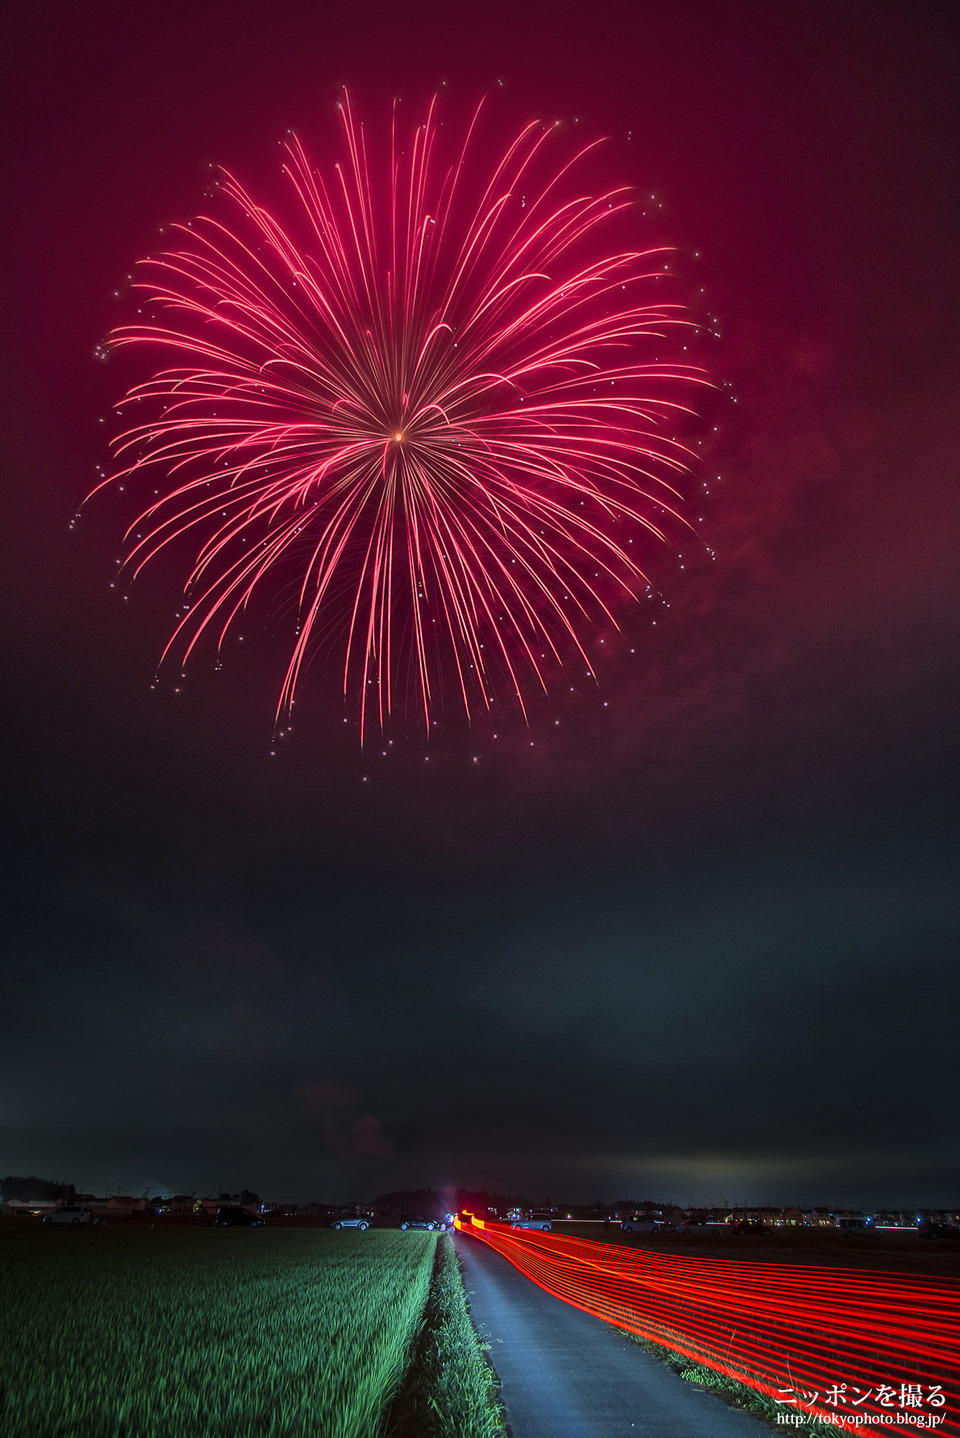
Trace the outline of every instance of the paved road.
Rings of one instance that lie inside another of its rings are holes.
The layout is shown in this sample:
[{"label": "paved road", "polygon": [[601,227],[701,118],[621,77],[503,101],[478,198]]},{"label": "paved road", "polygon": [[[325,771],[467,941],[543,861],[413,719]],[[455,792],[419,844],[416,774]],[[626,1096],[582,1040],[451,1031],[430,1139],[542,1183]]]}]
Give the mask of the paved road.
[{"label": "paved road", "polygon": [[490,1345],[490,1357],[502,1386],[502,1397],[513,1438],[674,1438],[770,1438],[771,1430],[764,1422],[727,1406],[721,1400],[688,1383],[608,1325],[546,1293],[480,1240],[459,1233],[455,1243],[463,1264],[470,1311],[479,1333]]}]

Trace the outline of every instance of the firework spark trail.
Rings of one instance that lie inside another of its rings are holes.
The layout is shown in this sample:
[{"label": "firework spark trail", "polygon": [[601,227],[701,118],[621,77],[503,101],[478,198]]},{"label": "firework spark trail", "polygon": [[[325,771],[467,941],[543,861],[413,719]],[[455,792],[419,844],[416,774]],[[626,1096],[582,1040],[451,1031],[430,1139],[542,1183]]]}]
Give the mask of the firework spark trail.
[{"label": "firework spark trail", "polygon": [[708,382],[697,365],[659,363],[659,343],[688,322],[678,304],[641,302],[664,272],[664,250],[606,249],[603,234],[633,203],[627,190],[568,194],[573,176],[595,146],[587,146],[537,178],[555,127],[531,123],[513,140],[473,203],[470,156],[479,109],[453,162],[440,164],[435,100],[404,153],[393,118],[387,186],[376,183],[363,130],[345,97],[340,109],[347,158],[324,178],[295,136],[287,144],[284,170],[296,194],[300,240],[225,173],[219,186],[240,212],[234,226],[208,216],[178,227],[179,248],[143,262],[137,282],[151,318],[115,329],[107,348],[147,347],[173,353],[176,363],[130,389],[117,410],[144,402],[151,417],[124,430],[114,441],[115,472],[98,486],[148,475],[164,488],[128,529],[125,568],[135,577],[163,548],[189,535],[196,546],[181,618],[163,653],[187,657],[210,630],[219,648],[254,597],[297,585],[299,618],[276,712],[288,714],[308,658],[340,628],[344,697],[357,688],[361,737],[375,720],[383,729],[401,691],[413,695],[428,731],[449,673],[468,717],[505,681],[525,714],[525,685],[546,686],[546,666],[576,652],[593,671],[583,641],[588,625],[613,616],[616,594],[635,597],[646,584],[633,538],[665,539],[664,519],[680,518],[677,479],[691,458],[675,433],[691,409],[671,396],[681,386]]}]

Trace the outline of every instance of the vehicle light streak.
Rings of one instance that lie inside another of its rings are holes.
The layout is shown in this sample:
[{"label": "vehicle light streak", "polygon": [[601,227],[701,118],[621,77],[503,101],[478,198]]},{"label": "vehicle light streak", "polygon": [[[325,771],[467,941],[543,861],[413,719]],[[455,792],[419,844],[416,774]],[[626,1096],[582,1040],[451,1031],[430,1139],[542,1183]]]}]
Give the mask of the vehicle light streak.
[{"label": "vehicle light streak", "polygon": [[[499,1224],[458,1221],[457,1227],[494,1248],[541,1288],[588,1313],[688,1357],[784,1404],[786,1409],[811,1414],[850,1431],[870,1427],[912,1424],[921,1413],[928,1427],[934,1414],[938,1433],[960,1435],[960,1285],[953,1279],[669,1255],[555,1234],[515,1232]],[[911,1411],[897,1407],[901,1387],[920,1384],[922,1404]],[[877,1399],[887,1388],[892,1396],[887,1403]],[[930,1390],[943,1397],[929,1406]]]}]

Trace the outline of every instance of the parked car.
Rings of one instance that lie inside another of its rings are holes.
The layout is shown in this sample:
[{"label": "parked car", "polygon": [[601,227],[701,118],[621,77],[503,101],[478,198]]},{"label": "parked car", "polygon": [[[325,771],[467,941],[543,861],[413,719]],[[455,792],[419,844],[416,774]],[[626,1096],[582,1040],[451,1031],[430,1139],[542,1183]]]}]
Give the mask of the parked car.
[{"label": "parked car", "polygon": [[217,1226],[240,1226],[247,1227],[264,1226],[265,1221],[262,1216],[242,1208],[235,1208],[222,1207],[218,1208],[215,1222]]},{"label": "parked car", "polygon": [[66,1224],[77,1225],[89,1223],[91,1212],[88,1208],[76,1206],[66,1206],[53,1210],[44,1216],[42,1222],[49,1224]]},{"label": "parked car", "polygon": [[918,1227],[919,1236],[926,1239],[937,1239],[960,1240],[960,1228],[947,1223],[927,1220],[920,1223]]},{"label": "parked car", "polygon": [[532,1217],[527,1219],[519,1220],[513,1222],[511,1227],[515,1230],[530,1230],[546,1232],[552,1232],[552,1224],[549,1218]]},{"label": "parked car", "polygon": [[437,1221],[416,1217],[402,1219],[399,1226],[401,1230],[420,1230],[433,1231],[441,1226]]},{"label": "parked car", "polygon": [[368,1218],[362,1217],[346,1217],[332,1220],[330,1226],[336,1230],[347,1229],[356,1229],[362,1231],[367,1231],[370,1222]]},{"label": "parked car", "polygon": [[623,1219],[620,1226],[623,1233],[655,1233],[661,1226],[658,1220],[633,1217]]}]

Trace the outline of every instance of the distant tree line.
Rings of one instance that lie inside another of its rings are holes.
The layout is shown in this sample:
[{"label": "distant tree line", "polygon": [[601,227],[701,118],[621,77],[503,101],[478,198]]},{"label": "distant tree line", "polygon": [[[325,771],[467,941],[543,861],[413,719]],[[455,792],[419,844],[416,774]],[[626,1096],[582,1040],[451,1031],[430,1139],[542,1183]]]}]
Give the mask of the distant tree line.
[{"label": "distant tree line", "polygon": [[74,1185],[52,1180],[48,1180],[33,1176],[16,1176],[10,1175],[0,1179],[0,1199],[7,1202],[14,1200],[25,1202],[55,1201],[62,1200],[66,1203],[72,1203],[77,1195]]}]

